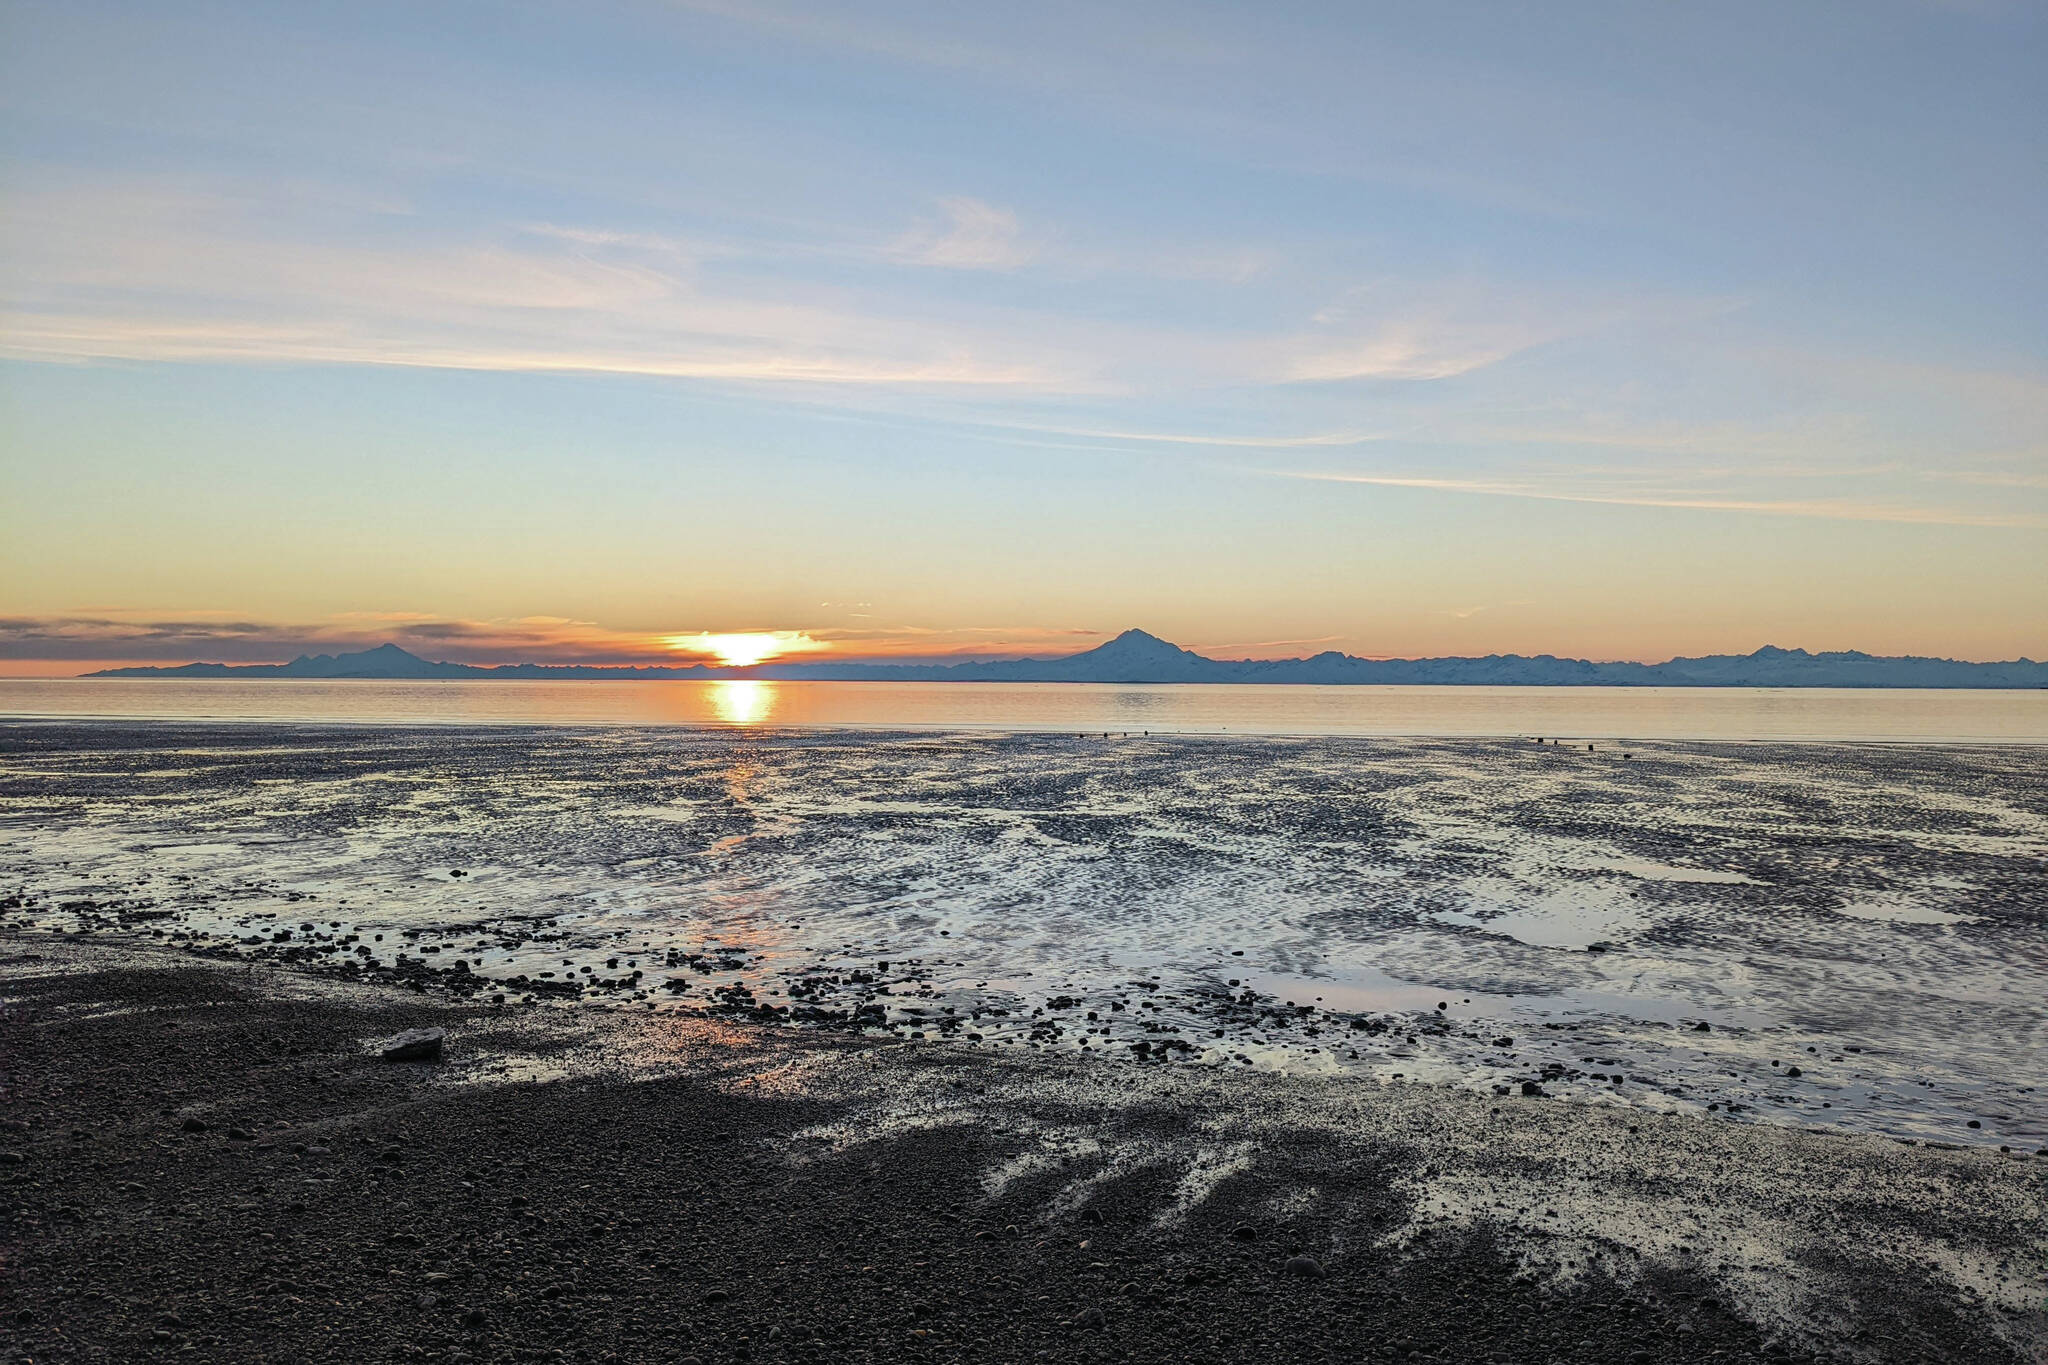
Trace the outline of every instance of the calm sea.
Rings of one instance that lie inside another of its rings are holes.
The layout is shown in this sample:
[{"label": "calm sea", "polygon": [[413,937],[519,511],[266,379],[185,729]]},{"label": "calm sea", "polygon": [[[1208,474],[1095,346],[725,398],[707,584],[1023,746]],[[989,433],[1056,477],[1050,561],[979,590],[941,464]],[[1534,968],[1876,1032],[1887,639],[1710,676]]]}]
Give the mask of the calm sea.
[{"label": "calm sea", "polygon": [[1594,739],[1813,740],[2048,743],[2048,691],[1690,688],[998,684],[797,682],[289,681],[66,679],[0,679],[0,716],[19,718],[105,718],[297,723],[663,725],[692,727],[899,728],[996,731],[1078,731],[1182,734],[1453,736],[1545,735]]}]

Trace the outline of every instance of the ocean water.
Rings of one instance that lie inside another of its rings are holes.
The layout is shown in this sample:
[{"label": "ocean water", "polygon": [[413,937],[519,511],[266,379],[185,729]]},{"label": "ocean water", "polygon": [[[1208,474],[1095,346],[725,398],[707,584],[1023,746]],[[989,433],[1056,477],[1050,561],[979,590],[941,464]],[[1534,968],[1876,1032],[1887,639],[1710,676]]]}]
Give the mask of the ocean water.
[{"label": "ocean water", "polygon": [[2048,743],[2048,691],[1696,688],[1414,687],[780,682],[302,681],[70,679],[0,679],[0,716],[71,717],[372,724],[607,724],[733,728],[817,727],[1193,734],[1532,736],[1632,739],[1828,740]]},{"label": "ocean water", "polygon": [[0,723],[0,926],[142,936],[340,970],[454,973],[459,987],[536,1008],[703,1009],[980,1048],[1099,1054],[1107,1065],[1264,1068],[1569,1096],[1590,1102],[2034,1149],[2048,1143],[2048,762],[2030,745],[1535,741],[1520,738],[1200,735],[604,726],[323,726],[182,722]]}]

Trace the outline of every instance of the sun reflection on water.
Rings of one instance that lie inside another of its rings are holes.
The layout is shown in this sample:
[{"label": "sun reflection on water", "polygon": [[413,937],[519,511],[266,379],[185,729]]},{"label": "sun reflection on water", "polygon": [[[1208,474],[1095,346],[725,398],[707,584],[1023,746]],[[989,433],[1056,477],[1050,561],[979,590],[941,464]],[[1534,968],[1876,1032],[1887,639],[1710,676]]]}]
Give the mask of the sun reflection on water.
[{"label": "sun reflection on water", "polygon": [[775,703],[775,685],[771,682],[756,680],[720,680],[710,684],[712,707],[721,723],[739,727],[761,725],[773,711]]}]

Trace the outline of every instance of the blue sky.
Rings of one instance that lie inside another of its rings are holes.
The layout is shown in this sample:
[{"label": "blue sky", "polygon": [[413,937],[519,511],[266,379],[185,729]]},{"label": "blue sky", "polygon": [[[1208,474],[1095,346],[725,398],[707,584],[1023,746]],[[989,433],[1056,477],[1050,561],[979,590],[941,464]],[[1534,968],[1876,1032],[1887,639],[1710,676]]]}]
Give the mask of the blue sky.
[{"label": "blue sky", "polygon": [[464,657],[650,657],[671,634],[800,630],[844,653],[1052,652],[1134,625],[1222,653],[1550,651],[1638,659],[1776,643],[1997,657],[2048,652],[2048,360],[2043,270],[2048,22],[2037,7],[1998,4],[1413,6],[12,4],[0,27],[0,647],[17,662],[268,656],[394,636]]}]

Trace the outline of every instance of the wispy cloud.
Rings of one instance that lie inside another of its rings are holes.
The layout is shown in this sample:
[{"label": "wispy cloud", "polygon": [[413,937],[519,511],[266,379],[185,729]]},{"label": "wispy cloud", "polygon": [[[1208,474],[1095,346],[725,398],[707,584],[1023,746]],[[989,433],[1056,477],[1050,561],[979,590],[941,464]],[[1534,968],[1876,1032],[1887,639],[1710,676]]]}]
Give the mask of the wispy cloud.
[{"label": "wispy cloud", "polygon": [[1280,477],[1334,483],[1411,488],[1467,494],[1571,503],[1749,513],[1831,520],[2026,529],[2048,529],[2048,516],[2024,512],[1990,511],[1825,499],[1779,499],[1711,496],[1660,495],[1653,493],[1560,488],[1506,480],[1408,475],[1306,471],[1276,471]]},{"label": "wispy cloud", "polygon": [[1359,379],[1400,380],[1438,380],[1451,378],[1490,366],[1548,339],[1544,332],[1504,325],[1429,327],[1415,322],[1396,321],[1363,338],[1305,344],[1303,352],[1281,362],[1276,377],[1286,382],[1324,382]]},{"label": "wispy cloud", "polygon": [[[891,308],[889,300],[842,290],[707,281],[687,244],[657,235],[531,225],[500,240],[362,246],[274,234],[260,204],[238,195],[148,185],[114,184],[14,196],[0,222],[0,354],[47,360],[310,362],[526,372],[595,372],[775,383],[1087,390],[1091,382],[1056,350],[972,320],[948,322]],[[967,255],[970,245],[933,246]]]},{"label": "wispy cloud", "polygon": [[159,661],[275,662],[306,653],[348,651],[393,642],[436,659],[496,663],[531,658],[587,662],[647,662],[673,656],[653,634],[612,630],[587,621],[545,615],[476,621],[415,612],[349,612],[310,622],[251,621],[220,612],[198,611],[161,615],[139,610],[0,618],[0,658]]},{"label": "wispy cloud", "polygon": [[721,638],[758,634],[776,637],[778,654],[821,653],[848,660],[960,660],[1074,653],[1102,634],[1092,628],[1031,626],[787,626],[741,621],[663,630],[623,630],[584,620],[552,616],[470,619],[407,611],[350,612],[303,622],[254,621],[208,610],[163,614],[138,610],[104,610],[64,615],[0,617],[0,659],[107,662],[282,662],[303,653],[333,653],[367,649],[390,641],[432,660],[489,664],[527,662],[622,665],[687,663],[721,656]]},{"label": "wispy cloud", "polygon": [[[958,294],[927,279],[926,288],[878,286],[851,265],[890,263],[932,271],[1008,271],[1039,258],[1012,211],[969,196],[941,200],[939,216],[892,243],[815,241],[778,249],[657,231],[529,220],[473,227],[458,238],[408,218],[405,232],[310,231],[287,226],[261,189],[111,180],[53,186],[11,196],[0,216],[0,354],[28,359],[337,364],[521,372],[605,373],[765,384],[1084,395],[1159,393],[1350,378],[1425,381],[1469,372],[1590,322],[1596,311],[1456,283],[1439,290],[1411,282],[1398,299],[1345,291],[1342,306],[1311,327],[1108,321],[1083,302],[1063,312],[1056,292],[1031,309]],[[1103,258],[1061,268],[1120,272],[1157,281],[1159,265]],[[1276,444],[1223,434],[1181,443]],[[1173,438],[1135,428],[1129,439]]]},{"label": "wispy cloud", "polygon": [[1013,270],[1031,261],[1034,252],[1021,239],[1017,214],[973,197],[958,196],[939,201],[940,220],[923,222],[893,244],[887,254],[893,259],[909,263],[954,269],[985,270]]},{"label": "wispy cloud", "polygon": [[1516,606],[1531,605],[1530,599],[1518,599],[1511,601],[1476,605],[1471,607],[1450,609],[1447,614],[1458,620],[1469,620],[1488,612]]},{"label": "wispy cloud", "polygon": [[1922,471],[1921,477],[1929,480],[1955,482],[1987,487],[2034,489],[2048,489],[2048,472],[2033,472],[2002,470],[1947,469]]},{"label": "wispy cloud", "polygon": [[1273,378],[1284,383],[1314,383],[1361,379],[1428,381],[1449,379],[1481,370],[1546,344],[1595,332],[1623,321],[1726,306],[1646,298],[1562,297],[1541,290],[1507,287],[1471,278],[1438,282],[1378,280],[1349,287],[1314,312],[1307,328],[1282,342],[1273,364]]},{"label": "wispy cloud", "polygon": [[1005,429],[1079,438],[1199,447],[1271,449],[1346,447],[1391,439],[1391,433],[1346,431],[1283,435],[1238,435],[1156,432],[1014,423],[1003,423]]},{"label": "wispy cloud", "polygon": [[1317,636],[1250,642],[1208,643],[1191,644],[1183,647],[1210,657],[1227,658],[1250,658],[1265,657],[1261,651],[1295,649],[1311,646],[1333,644],[1346,638],[1338,635]]}]

